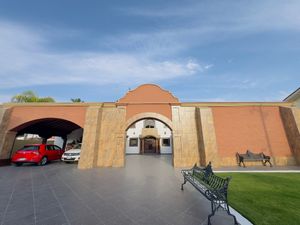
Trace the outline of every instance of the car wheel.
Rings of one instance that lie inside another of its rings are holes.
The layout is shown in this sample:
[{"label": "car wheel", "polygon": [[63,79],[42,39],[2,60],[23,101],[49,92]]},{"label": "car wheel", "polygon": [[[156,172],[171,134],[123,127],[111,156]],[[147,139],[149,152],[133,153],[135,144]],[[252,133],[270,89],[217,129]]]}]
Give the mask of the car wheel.
[{"label": "car wheel", "polygon": [[48,161],[47,157],[44,156],[39,163],[40,166],[44,166],[47,162]]},{"label": "car wheel", "polygon": [[14,164],[16,165],[14,166],[18,166],[16,167],[23,165],[23,163],[18,162]]}]

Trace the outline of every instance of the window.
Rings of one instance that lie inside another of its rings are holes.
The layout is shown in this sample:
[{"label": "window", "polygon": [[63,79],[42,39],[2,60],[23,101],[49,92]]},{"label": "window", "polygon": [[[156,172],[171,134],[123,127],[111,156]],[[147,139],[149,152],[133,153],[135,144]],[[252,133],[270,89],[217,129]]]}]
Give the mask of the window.
[{"label": "window", "polygon": [[46,148],[48,150],[54,150],[53,146],[51,145],[47,145]]},{"label": "window", "polygon": [[165,139],[166,138],[162,139],[162,146],[170,146],[170,139],[169,138]]},{"label": "window", "polygon": [[155,120],[149,119],[148,119],[144,121],[144,128],[155,128]]},{"label": "window", "polygon": [[138,146],[138,138],[130,138],[129,142],[129,146],[132,147]]},{"label": "window", "polygon": [[39,146],[34,146],[36,145],[32,146],[26,145],[28,146],[25,146],[19,150],[26,151],[39,150]]},{"label": "window", "polygon": [[53,146],[55,150],[61,150],[61,148],[55,145],[56,146]]}]

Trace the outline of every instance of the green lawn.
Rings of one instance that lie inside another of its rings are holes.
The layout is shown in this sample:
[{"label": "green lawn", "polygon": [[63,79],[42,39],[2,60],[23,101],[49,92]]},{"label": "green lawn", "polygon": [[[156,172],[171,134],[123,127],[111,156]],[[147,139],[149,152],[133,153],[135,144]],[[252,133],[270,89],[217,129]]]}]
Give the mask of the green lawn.
[{"label": "green lawn", "polygon": [[232,178],[229,185],[229,191],[228,196],[230,205],[238,211],[255,225],[300,225],[300,173],[219,173],[218,175],[223,177],[227,176],[231,176]]}]

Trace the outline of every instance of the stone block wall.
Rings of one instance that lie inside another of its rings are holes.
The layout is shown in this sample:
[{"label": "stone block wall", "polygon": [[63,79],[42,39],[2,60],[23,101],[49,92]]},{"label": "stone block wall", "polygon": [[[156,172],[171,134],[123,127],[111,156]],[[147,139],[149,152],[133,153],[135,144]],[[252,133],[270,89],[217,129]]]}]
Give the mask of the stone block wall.
[{"label": "stone block wall", "polygon": [[[279,116],[279,109],[272,107],[265,108],[253,107],[246,108],[230,107],[216,109],[212,107],[196,107],[190,106],[186,107],[176,106],[172,106],[172,121],[169,121],[173,136],[173,163],[174,167],[190,167],[196,164],[204,166],[210,161],[212,162],[214,167],[227,166],[237,166],[235,155],[236,151],[246,151],[247,147],[258,152],[263,151],[267,154],[271,154],[274,165],[294,165],[300,161],[300,144],[299,140],[300,114],[299,109],[282,108]],[[97,167],[121,167],[125,165],[125,154],[126,126],[128,126],[128,121],[126,121],[126,110],[125,106],[108,105],[110,106],[101,105],[97,106],[91,106],[87,109],[83,141],[83,150],[80,162],[78,167],[82,169]],[[293,153],[289,152],[291,147]]]},{"label": "stone block wall", "polygon": [[0,159],[3,163],[5,161],[9,162],[9,160],[11,152],[15,138],[16,134],[16,132],[8,131],[7,129],[10,119],[10,117],[12,109],[10,108],[5,108],[4,106],[0,106]]},{"label": "stone block wall", "polygon": [[115,105],[109,106],[102,105],[100,106],[92,106],[87,109],[85,124],[84,129],[83,141],[81,157],[78,168],[82,169],[86,169],[96,167],[120,167],[124,166],[125,162],[125,124],[126,112],[125,108],[121,107],[116,107]]},{"label": "stone block wall", "polygon": [[82,150],[79,163],[77,168],[83,169],[87,169],[92,168],[97,166],[97,165],[99,142],[98,138],[100,130],[102,114],[102,110],[101,106],[91,106],[87,108],[85,121],[83,137]]},{"label": "stone block wall", "polygon": [[198,129],[196,121],[196,107],[185,107],[173,106],[172,109],[173,133],[173,161],[174,167],[192,167],[195,163],[200,164],[200,156],[198,140],[198,134],[197,129]]},{"label": "stone block wall", "polygon": [[107,108],[102,108],[102,115],[100,132],[100,136],[98,136],[99,140],[99,148],[97,163],[97,167],[120,167],[124,166],[125,160],[125,125],[126,111],[124,107],[111,107]]},{"label": "stone block wall", "polygon": [[296,161],[297,165],[300,165],[300,109],[298,108],[292,108],[280,107],[280,111],[284,125],[284,126],[289,144],[293,154],[294,158]]}]

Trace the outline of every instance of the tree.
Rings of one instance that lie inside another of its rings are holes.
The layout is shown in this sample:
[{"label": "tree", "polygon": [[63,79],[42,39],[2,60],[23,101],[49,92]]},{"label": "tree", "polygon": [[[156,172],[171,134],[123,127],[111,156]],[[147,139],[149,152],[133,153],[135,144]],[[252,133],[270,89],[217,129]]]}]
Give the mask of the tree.
[{"label": "tree", "polygon": [[51,97],[41,97],[43,98],[39,98],[38,101],[39,102],[55,102],[55,100]]},{"label": "tree", "polygon": [[83,102],[81,103],[85,102],[83,101],[79,98],[73,98],[75,99],[71,98],[71,101],[74,103]]},{"label": "tree", "polygon": [[30,102],[55,102],[55,100],[51,97],[45,97],[39,98],[33,91],[30,90],[26,91],[22,92],[24,93],[18,94],[12,97],[11,102],[19,103]]}]

